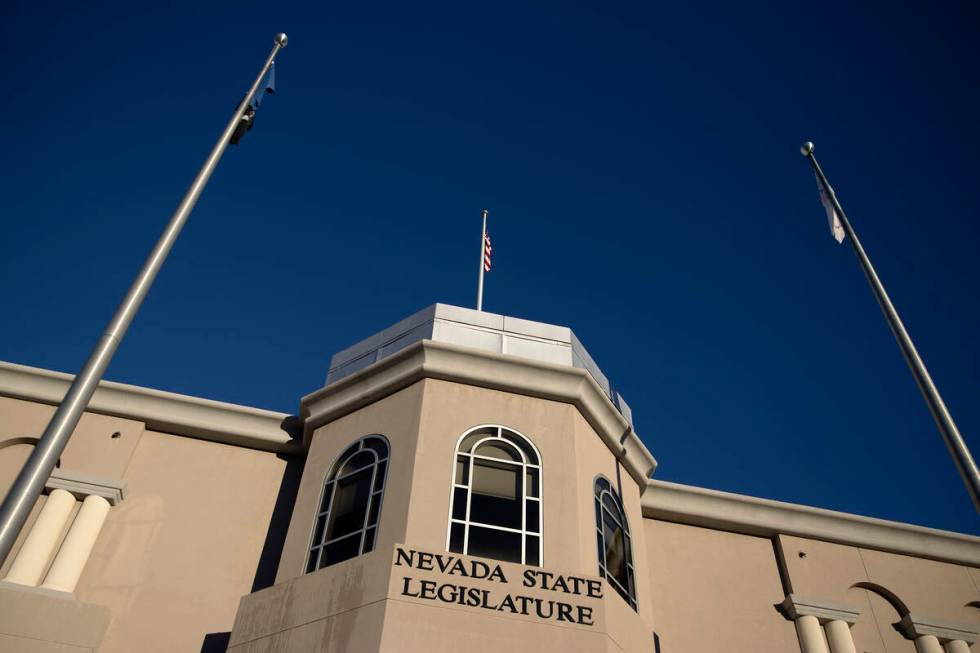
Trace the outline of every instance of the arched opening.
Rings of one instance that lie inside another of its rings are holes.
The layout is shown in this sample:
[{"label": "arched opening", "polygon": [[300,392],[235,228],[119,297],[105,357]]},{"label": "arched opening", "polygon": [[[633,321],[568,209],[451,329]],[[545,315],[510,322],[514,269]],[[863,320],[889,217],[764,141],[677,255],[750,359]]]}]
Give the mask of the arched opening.
[{"label": "arched opening", "polygon": [[860,609],[860,614],[857,621],[851,628],[852,637],[857,651],[875,651],[883,649],[887,651],[914,651],[914,646],[898,629],[899,622],[909,611],[908,607],[894,592],[878,584],[869,582],[859,582],[851,586],[847,592],[847,602]]},{"label": "arched opening", "polygon": [[594,491],[597,546],[599,573],[629,604],[633,609],[637,609],[635,578],[632,554],[632,545],[629,525],[619,496],[605,477],[600,476],[595,479]]},{"label": "arched opening", "polygon": [[336,460],[325,478],[311,537],[311,544],[306,569],[307,573],[354,557],[373,550],[376,539],[386,479],[389,454],[388,441],[381,435],[372,435],[360,439],[345,450]]},{"label": "arched opening", "polygon": [[541,481],[540,456],[531,441],[514,430],[497,425],[485,425],[467,431],[459,438],[454,458],[453,488],[450,499],[450,519],[447,537],[447,551],[537,566],[542,564],[543,544],[542,540]]}]

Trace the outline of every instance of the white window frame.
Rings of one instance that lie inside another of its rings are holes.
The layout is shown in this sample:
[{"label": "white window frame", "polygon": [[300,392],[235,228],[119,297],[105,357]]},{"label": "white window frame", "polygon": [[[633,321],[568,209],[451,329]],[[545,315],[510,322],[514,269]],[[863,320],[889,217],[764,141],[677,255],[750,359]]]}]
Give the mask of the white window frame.
[{"label": "white window frame", "polygon": [[[527,564],[527,536],[538,537],[538,562],[535,566],[541,567],[544,563],[544,546],[543,475],[540,452],[530,439],[515,429],[497,424],[482,424],[466,430],[458,439],[453,452],[451,471],[451,490],[449,494],[449,508],[445,550],[450,551],[453,524],[462,525],[464,529],[463,548],[462,555],[469,555],[469,532],[472,525],[482,528],[521,534],[521,564]],[[519,466],[522,486],[521,529],[516,529],[472,521],[470,513],[474,472],[473,459],[478,459]],[[521,462],[509,462],[494,458],[466,452],[460,452],[459,447],[470,434],[481,429],[495,429],[495,433],[478,440],[469,450],[475,451],[487,441],[501,440],[517,450],[521,458]],[[465,520],[453,519],[454,500],[457,489],[465,489],[467,502]],[[530,532],[527,527],[527,501],[537,502],[538,506],[538,532]],[[517,436],[527,444],[537,458],[537,463],[528,462],[527,457],[521,447],[502,435],[503,431],[507,431]],[[456,483],[456,467],[460,456],[466,456],[468,463],[467,484]],[[537,471],[538,497],[528,497],[527,476],[528,468]]]},{"label": "white window frame", "polygon": [[[304,573],[311,573],[327,567],[320,567],[320,561],[327,546],[344,539],[357,537],[359,541],[357,554],[347,559],[352,559],[364,554],[365,538],[368,530],[374,529],[371,552],[376,549],[380,532],[381,516],[391,458],[391,445],[387,438],[380,434],[370,434],[357,439],[342,451],[328,469],[321,486],[310,531],[308,547],[303,569]],[[366,466],[338,476],[339,469],[350,459],[363,451],[368,451],[375,457],[370,466],[372,471],[367,505],[363,522],[359,530],[331,540],[326,539],[333,503],[336,498],[336,488],[339,481],[353,474],[360,473]],[[365,446],[365,441],[378,438],[385,445],[386,453],[382,459],[373,449]],[[369,525],[372,503],[375,499],[378,503],[378,514],[376,524]],[[324,528],[319,542],[314,541],[318,522],[321,517],[325,518]],[[378,467],[385,462],[384,476],[379,487],[375,489],[378,477]],[[323,501],[326,488],[332,485],[329,505],[324,510]],[[316,560],[313,569],[309,570],[310,558],[315,554]],[[358,447],[345,456],[354,446]]]},{"label": "white window frame", "polygon": [[[597,519],[601,520],[596,522],[596,533],[597,557],[599,568],[599,575],[614,587],[619,595],[636,611],[638,611],[638,602],[636,594],[636,573],[633,561],[634,548],[630,529],[624,505],[615,488],[608,478],[600,474],[593,479],[593,502],[598,509]],[[609,494],[620,512],[620,516],[609,514],[613,521],[622,528],[627,544],[627,556],[625,562],[633,587],[631,592],[629,587],[624,588],[615,577],[609,574],[604,548],[605,544],[604,524],[605,514],[609,512],[602,500],[603,496]],[[597,493],[596,490],[600,479],[604,481],[609,488]],[[603,544],[603,548],[598,547],[600,539]]]}]

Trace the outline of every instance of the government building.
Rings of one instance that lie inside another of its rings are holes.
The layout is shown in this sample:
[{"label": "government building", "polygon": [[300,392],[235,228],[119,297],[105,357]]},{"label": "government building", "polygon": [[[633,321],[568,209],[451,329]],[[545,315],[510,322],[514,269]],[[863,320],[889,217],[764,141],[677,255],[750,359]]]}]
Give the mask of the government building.
[{"label": "government building", "polygon": [[[980,537],[655,480],[657,461],[634,429],[630,407],[569,328],[436,304],[332,356],[323,386],[300,399],[296,416],[111,382],[102,382],[0,573],[0,651],[7,653],[288,653],[329,651],[357,653],[969,653],[980,631]],[[0,362],[0,490],[6,492],[69,386],[70,375]]]}]

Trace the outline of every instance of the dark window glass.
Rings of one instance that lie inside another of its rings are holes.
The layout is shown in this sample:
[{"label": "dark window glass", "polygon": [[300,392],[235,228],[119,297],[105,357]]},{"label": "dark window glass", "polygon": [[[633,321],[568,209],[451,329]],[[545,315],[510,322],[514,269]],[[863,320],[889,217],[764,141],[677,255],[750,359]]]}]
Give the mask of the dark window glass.
[{"label": "dark window glass", "polygon": [[[541,525],[541,474],[538,455],[532,443],[516,432],[497,426],[478,427],[461,437],[454,456],[451,510],[447,546],[450,551],[538,566],[542,563],[540,546],[542,534]],[[536,548],[532,553],[526,550],[533,542]]]},{"label": "dark window glass", "polygon": [[360,546],[360,536],[355,534],[337,541],[326,546],[320,561],[320,568],[324,567],[349,559],[358,555]]},{"label": "dark window glass", "polygon": [[467,492],[465,488],[455,488],[453,496],[453,519],[466,520],[466,508]]},{"label": "dark window glass", "polygon": [[466,436],[460,444],[458,450],[462,453],[472,453],[471,449],[479,441],[485,438],[495,436],[499,430],[494,427],[487,427],[473,431]]},{"label": "dark window glass", "polygon": [[327,536],[328,541],[357,531],[364,527],[364,522],[372,475],[372,468],[367,468],[341,479],[336,483],[337,487],[332,505],[331,522]]},{"label": "dark window glass", "polygon": [[353,456],[347,463],[345,463],[339,475],[342,476],[374,464],[377,459],[375,455],[369,451],[360,451]]},{"label": "dark window glass", "polygon": [[307,563],[307,572],[345,560],[374,549],[382,502],[388,454],[387,442],[380,436],[371,436],[354,443],[336,460],[325,480],[317,515],[313,527],[311,547]]},{"label": "dark window glass", "polygon": [[539,502],[535,501],[528,501],[526,504],[527,508],[526,529],[528,532],[535,533],[539,533],[539,517],[540,509]]},{"label": "dark window glass", "polygon": [[469,463],[467,458],[463,456],[459,456],[457,460],[455,478],[455,483],[459,485],[467,485],[469,482]]},{"label": "dark window glass", "polygon": [[525,461],[526,463],[535,465],[539,464],[538,458],[532,446],[525,440],[516,434],[504,429],[501,432],[501,436],[515,445],[524,453]]},{"label": "dark window glass", "polygon": [[365,449],[369,449],[373,451],[377,454],[378,459],[383,459],[387,457],[388,453],[387,446],[384,441],[379,438],[370,437],[363,440],[363,445]]},{"label": "dark window glass", "polygon": [[383,461],[378,464],[373,490],[374,492],[380,491],[383,487],[385,480],[385,475],[386,471],[387,461]]},{"label": "dark window glass", "polygon": [[478,455],[502,460],[512,462],[523,462],[520,453],[507,443],[501,440],[497,440],[492,442],[486,442],[480,446],[474,453]]},{"label": "dark window glass", "polygon": [[326,515],[322,515],[317,518],[313,538],[313,545],[316,546],[323,542],[323,533],[326,520]]},{"label": "dark window glass", "polygon": [[529,535],[526,536],[525,557],[525,564],[536,566],[540,564],[539,559],[539,550],[540,542],[539,537]]},{"label": "dark window glass", "polygon": [[606,569],[609,575],[616,579],[619,584],[624,587],[628,587],[627,572],[627,565],[623,531],[620,527],[611,528],[607,522],[604,526],[605,555]]},{"label": "dark window glass", "polygon": [[619,513],[619,508],[612,496],[610,492],[603,495],[602,504],[610,512],[609,517],[613,518],[614,520],[619,521],[618,517]]},{"label": "dark window glass", "polygon": [[637,609],[634,577],[632,565],[632,556],[628,524],[619,498],[605,479],[598,478],[595,483],[595,506],[597,525],[597,541],[600,575],[606,578],[609,583],[630,605],[633,609]]},{"label": "dark window glass", "polygon": [[318,556],[320,549],[314,549],[311,553],[308,559],[307,567],[305,572],[309,573],[315,570]]},{"label": "dark window glass", "polygon": [[512,528],[521,528],[522,510],[522,493],[520,487],[519,466],[482,460],[474,462],[474,474],[470,510],[470,521]]},{"label": "dark window glass", "polygon": [[526,486],[527,496],[532,497],[538,497],[538,473],[536,469],[529,468],[526,472]]},{"label": "dark window glass", "polygon": [[449,550],[452,552],[462,553],[464,546],[464,539],[465,525],[457,523],[452,523],[450,530],[450,541]]},{"label": "dark window glass", "polygon": [[521,562],[522,538],[521,534],[503,531],[471,525],[469,530],[468,553],[470,555],[520,563]]},{"label": "dark window glass", "polygon": [[367,524],[369,526],[373,526],[377,524],[379,514],[382,495],[380,493],[372,496],[369,516]]},{"label": "dark window glass", "polygon": [[326,484],[324,490],[320,508],[320,512],[327,512],[329,508],[334,484],[331,482]]},{"label": "dark window glass", "polygon": [[[344,462],[357,451],[361,448],[361,442],[356,442],[345,450],[338,458],[338,462]],[[334,473],[334,477],[338,474]]]}]

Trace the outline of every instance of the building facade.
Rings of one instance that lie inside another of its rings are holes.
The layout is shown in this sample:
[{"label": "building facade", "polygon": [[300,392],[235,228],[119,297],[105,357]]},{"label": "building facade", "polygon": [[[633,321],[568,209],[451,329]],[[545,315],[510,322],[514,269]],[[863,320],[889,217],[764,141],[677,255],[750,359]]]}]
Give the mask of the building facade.
[{"label": "building facade", "polygon": [[[980,538],[653,480],[656,460],[634,431],[629,407],[568,328],[436,304],[333,356],[324,387],[302,398],[295,416],[108,382],[101,384],[0,575],[0,651],[184,651],[253,653],[295,651],[419,652],[580,651],[585,652],[966,653],[980,632]],[[71,381],[65,374],[0,363],[0,489],[6,492]]]}]

